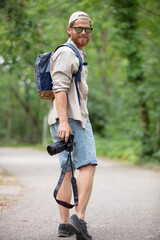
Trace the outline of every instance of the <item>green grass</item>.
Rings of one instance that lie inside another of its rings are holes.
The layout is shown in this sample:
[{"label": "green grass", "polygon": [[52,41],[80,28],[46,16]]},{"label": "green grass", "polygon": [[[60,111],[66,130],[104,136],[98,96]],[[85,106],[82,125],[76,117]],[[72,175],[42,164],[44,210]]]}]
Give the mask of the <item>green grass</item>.
[{"label": "green grass", "polygon": [[124,164],[135,165],[141,166],[146,168],[149,169],[156,170],[160,171],[160,163],[159,158],[156,157],[158,156],[146,157],[140,157],[141,155],[141,145],[140,141],[137,141],[126,138],[123,135],[123,138],[118,137],[110,139],[105,139],[97,135],[95,135],[95,140],[96,146],[97,156],[102,157],[106,157]]},{"label": "green grass", "polygon": [[135,162],[138,161],[138,154],[140,150],[140,147],[138,143],[130,140],[128,139],[117,138],[113,139],[106,139],[102,138],[97,135],[95,135],[95,140],[96,146],[97,156],[105,157],[109,157],[109,158],[118,160],[119,161],[127,161],[131,164],[137,163]]}]

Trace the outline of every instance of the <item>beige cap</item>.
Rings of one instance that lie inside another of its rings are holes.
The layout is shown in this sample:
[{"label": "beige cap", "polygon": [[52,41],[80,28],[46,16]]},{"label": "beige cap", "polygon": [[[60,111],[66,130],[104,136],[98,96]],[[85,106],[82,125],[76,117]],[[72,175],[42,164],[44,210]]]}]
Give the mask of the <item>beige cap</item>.
[{"label": "beige cap", "polygon": [[87,13],[80,11],[76,11],[78,12],[74,12],[70,17],[69,21],[69,25],[73,22],[78,19],[84,19],[89,21],[90,23],[91,21],[91,20],[89,16],[87,15],[89,14],[85,14]]}]

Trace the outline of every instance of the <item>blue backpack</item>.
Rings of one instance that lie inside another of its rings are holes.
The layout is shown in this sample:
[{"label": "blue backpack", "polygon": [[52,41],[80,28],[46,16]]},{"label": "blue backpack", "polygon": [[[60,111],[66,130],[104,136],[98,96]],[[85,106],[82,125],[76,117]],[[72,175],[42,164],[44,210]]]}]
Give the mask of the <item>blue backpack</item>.
[{"label": "blue backpack", "polygon": [[78,97],[79,103],[80,105],[80,99],[78,87],[78,81],[82,80],[81,79],[81,77],[82,65],[83,65],[81,57],[78,51],[73,45],[69,43],[65,43],[65,44],[58,46],[54,52],[49,52],[42,54],[38,55],[35,66],[34,74],[37,91],[40,97],[41,98],[47,100],[53,100],[54,98],[54,94],[52,90],[53,84],[52,86],[52,81],[50,73],[50,61],[51,57],[55,52],[58,48],[65,46],[66,46],[72,49],[76,54],[79,60],[79,67],[78,72],[74,75],[72,76],[75,76],[75,83]]}]

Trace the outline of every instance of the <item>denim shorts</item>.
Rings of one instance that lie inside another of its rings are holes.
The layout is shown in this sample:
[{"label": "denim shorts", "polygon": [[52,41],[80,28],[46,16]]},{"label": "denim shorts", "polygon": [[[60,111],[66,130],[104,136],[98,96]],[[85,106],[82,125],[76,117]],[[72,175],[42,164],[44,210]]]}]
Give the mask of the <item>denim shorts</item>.
[{"label": "denim shorts", "polygon": [[[73,168],[74,169],[78,169],[83,166],[91,164],[92,165],[97,165],[96,152],[94,138],[92,129],[89,118],[87,121],[86,126],[87,127],[83,128],[82,129],[81,123],[80,121],[69,119],[68,121],[74,135],[74,139],[76,146],[73,150],[72,154]],[[57,137],[59,123],[58,119],[56,123],[51,125],[50,127],[51,135],[54,143],[61,140]],[[64,152],[59,153],[59,157],[61,168],[62,171],[63,166],[66,162],[67,161],[68,153],[67,151],[62,151]],[[70,171],[71,169],[70,163],[68,163],[68,166],[67,171]]]}]

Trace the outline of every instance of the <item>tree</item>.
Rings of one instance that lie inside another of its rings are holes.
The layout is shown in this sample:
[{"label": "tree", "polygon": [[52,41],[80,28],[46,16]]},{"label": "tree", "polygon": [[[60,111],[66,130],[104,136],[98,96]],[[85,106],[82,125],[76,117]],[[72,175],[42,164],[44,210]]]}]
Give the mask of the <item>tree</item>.
[{"label": "tree", "polygon": [[39,135],[39,126],[36,112],[34,112],[31,104],[29,91],[33,88],[31,83],[30,78],[32,74],[32,68],[29,67],[32,66],[33,62],[32,58],[33,50],[36,51],[33,47],[35,42],[40,43],[38,31],[38,27],[33,18],[27,10],[27,5],[31,1],[16,1],[8,0],[6,1],[2,1],[0,5],[1,17],[1,28],[0,35],[2,43],[1,54],[4,60],[4,64],[0,67],[4,73],[7,72],[12,77],[8,79],[8,84],[3,86],[8,87],[8,95],[12,96],[12,100],[10,97],[8,103],[9,107],[8,114],[8,132],[7,136],[10,137],[13,121],[11,120],[13,115],[13,95],[19,103],[21,109],[22,108],[25,113],[29,125],[31,130],[30,132],[31,140],[36,142]]},{"label": "tree", "polygon": [[145,82],[144,71],[142,64],[143,58],[142,60],[141,48],[142,42],[141,44],[141,39],[138,32],[138,8],[139,6],[138,1],[133,0],[129,0],[125,1],[119,0],[121,1],[114,1],[114,17],[117,28],[116,35],[120,44],[121,51],[128,60],[127,75],[128,73],[128,81],[132,82],[136,87],[138,102],[140,109],[142,126],[143,130],[142,138],[143,148],[143,155],[149,155],[149,156],[153,154],[153,149],[149,146],[151,134],[150,136],[150,120],[149,113],[145,96],[145,91],[143,83]]},{"label": "tree", "polygon": [[160,100],[159,96],[160,88],[159,80],[160,76],[160,48],[159,44],[160,36],[159,26],[160,22],[160,2],[155,0],[151,1],[145,0],[128,1],[104,0],[81,1],[75,0],[74,3],[68,0],[39,0],[35,1],[31,0],[2,0],[0,3],[0,35],[1,46],[0,51],[0,68],[1,72],[0,79],[1,95],[0,116],[1,120],[0,137],[2,139],[7,138],[8,140],[13,138],[17,141],[32,142],[41,142],[42,136],[46,136],[46,131],[42,131],[43,121],[46,125],[46,116],[49,108],[47,102],[40,100],[37,94],[33,76],[35,62],[38,54],[54,50],[59,45],[67,41],[66,32],[69,18],[72,12],[79,10],[85,11],[90,15],[93,25],[93,30],[90,42],[84,50],[87,54],[87,59],[89,71],[88,79],[89,89],[88,106],[91,120],[94,131],[98,137],[97,143],[103,148],[103,154],[111,157],[132,159],[140,156],[140,152],[149,157],[148,159],[156,160],[160,160]]}]

